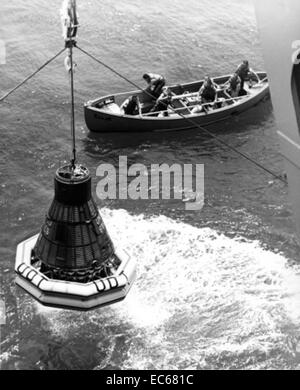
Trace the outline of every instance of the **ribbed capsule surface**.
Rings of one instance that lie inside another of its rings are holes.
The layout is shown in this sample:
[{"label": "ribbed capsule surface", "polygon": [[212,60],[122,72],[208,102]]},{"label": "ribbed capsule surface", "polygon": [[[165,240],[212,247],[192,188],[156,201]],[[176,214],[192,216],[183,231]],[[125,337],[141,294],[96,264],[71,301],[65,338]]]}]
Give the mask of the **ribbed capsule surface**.
[{"label": "ribbed capsule surface", "polygon": [[49,269],[69,271],[88,271],[99,270],[104,265],[115,261],[114,248],[111,240],[91,194],[91,177],[88,170],[81,166],[76,166],[74,170],[70,166],[66,166],[59,169],[56,173],[54,181],[55,183],[55,195],[47,214],[34,250],[34,254],[37,260],[41,261],[45,269]]}]

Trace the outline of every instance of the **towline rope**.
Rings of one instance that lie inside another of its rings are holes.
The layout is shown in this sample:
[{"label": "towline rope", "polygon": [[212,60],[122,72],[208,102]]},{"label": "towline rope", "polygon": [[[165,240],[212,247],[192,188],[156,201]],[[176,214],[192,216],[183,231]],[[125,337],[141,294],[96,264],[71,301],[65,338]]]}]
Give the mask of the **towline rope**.
[{"label": "towline rope", "polygon": [[[179,115],[189,123],[200,130],[209,135],[209,136],[217,141],[222,145],[239,155],[267,173],[275,178],[279,180],[286,185],[288,185],[288,181],[285,178],[262,165],[262,164],[255,160],[250,156],[240,151],[223,140],[219,137],[215,135],[204,127],[195,122],[192,118],[187,117],[181,113],[176,111],[171,106],[170,108],[171,110]],[[149,92],[142,88],[137,84],[126,77],[116,70],[77,45],[76,48],[101,65],[108,69],[115,74],[139,90],[143,92],[148,94],[148,96],[153,97]],[[167,108],[169,106],[163,102],[162,102]]]},{"label": "towline rope", "polygon": [[49,64],[62,54],[65,50],[65,49],[66,48],[62,49],[54,56],[47,61],[35,71],[30,75],[27,77],[15,87],[5,94],[0,98],[0,102],[2,102],[14,92],[17,90],[32,78],[37,74]]}]

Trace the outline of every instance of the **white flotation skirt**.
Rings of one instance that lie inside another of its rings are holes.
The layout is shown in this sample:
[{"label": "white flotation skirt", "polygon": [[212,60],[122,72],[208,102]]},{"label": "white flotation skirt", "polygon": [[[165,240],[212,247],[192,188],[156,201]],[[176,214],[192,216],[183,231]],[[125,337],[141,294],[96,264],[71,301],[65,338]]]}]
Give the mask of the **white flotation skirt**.
[{"label": "white flotation skirt", "polygon": [[16,283],[30,294],[43,305],[61,308],[81,310],[89,310],[123,300],[126,296],[130,289],[136,276],[136,264],[125,251],[116,250],[116,254],[121,261],[121,263],[116,273],[112,276],[104,278],[88,283],[80,283],[50,279],[47,277],[31,264],[32,252],[39,235],[36,235],[18,245],[16,256],[15,271],[17,274]]}]

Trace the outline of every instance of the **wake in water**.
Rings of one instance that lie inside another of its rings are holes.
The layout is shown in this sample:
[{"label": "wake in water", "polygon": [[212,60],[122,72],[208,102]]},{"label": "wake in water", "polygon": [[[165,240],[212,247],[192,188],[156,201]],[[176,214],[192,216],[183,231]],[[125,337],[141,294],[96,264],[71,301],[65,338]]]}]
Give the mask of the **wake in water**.
[{"label": "wake in water", "polygon": [[[132,216],[125,211],[103,209],[101,213],[114,242],[123,246],[138,261],[138,278],[126,300],[121,303],[89,313],[81,313],[44,308],[23,294],[18,305],[19,329],[6,352],[2,351],[2,360],[5,366],[46,369],[102,369],[109,368],[132,369],[194,369],[247,368],[253,369],[300,368],[300,306],[300,269],[287,267],[287,261],[283,256],[263,249],[258,242],[228,238],[210,229],[201,229],[160,216],[149,220],[141,216]],[[35,334],[34,340],[29,336],[33,330]]]}]

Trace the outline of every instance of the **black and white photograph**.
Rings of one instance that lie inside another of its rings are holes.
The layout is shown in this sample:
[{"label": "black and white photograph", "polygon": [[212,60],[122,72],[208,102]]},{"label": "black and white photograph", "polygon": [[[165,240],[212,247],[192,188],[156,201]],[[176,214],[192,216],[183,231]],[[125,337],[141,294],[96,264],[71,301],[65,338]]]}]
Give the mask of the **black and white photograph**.
[{"label": "black and white photograph", "polygon": [[300,0],[39,0],[0,0],[0,367],[0,371],[97,371],[106,385],[124,385],[135,388],[151,385],[199,385],[199,371],[298,371],[300,366]]}]

